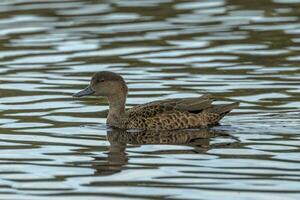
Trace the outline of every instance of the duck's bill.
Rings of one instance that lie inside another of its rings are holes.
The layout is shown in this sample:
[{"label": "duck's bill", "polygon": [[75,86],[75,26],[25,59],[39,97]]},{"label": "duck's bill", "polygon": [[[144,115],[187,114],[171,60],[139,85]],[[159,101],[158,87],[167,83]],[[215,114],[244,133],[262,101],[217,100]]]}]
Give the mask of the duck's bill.
[{"label": "duck's bill", "polygon": [[88,87],[74,94],[73,93],[73,97],[80,97],[87,96],[91,95],[95,93],[89,85]]}]

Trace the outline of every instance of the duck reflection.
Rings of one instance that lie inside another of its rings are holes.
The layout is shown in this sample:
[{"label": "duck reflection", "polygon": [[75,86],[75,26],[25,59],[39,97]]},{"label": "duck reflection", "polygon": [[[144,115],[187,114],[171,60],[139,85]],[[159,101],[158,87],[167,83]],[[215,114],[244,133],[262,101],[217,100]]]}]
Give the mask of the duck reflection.
[{"label": "duck reflection", "polygon": [[96,175],[107,175],[116,173],[121,171],[128,163],[129,158],[126,152],[126,148],[137,146],[146,145],[181,145],[193,147],[194,148],[187,148],[186,150],[182,150],[182,148],[162,151],[156,153],[163,154],[190,154],[201,153],[205,152],[211,148],[217,147],[226,146],[234,142],[219,143],[211,144],[212,138],[219,137],[233,138],[228,134],[224,131],[213,129],[205,128],[207,129],[187,130],[163,131],[129,131],[117,129],[111,129],[107,131],[107,138],[110,144],[109,149],[107,153],[107,157],[105,158],[96,157],[93,163],[93,166],[96,170]]}]

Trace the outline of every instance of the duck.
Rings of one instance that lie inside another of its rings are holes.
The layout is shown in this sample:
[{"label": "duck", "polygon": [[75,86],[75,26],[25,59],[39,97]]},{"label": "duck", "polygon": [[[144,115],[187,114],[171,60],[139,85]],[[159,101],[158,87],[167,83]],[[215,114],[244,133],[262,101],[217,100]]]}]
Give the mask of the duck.
[{"label": "duck", "polygon": [[208,93],[198,97],[177,98],[158,100],[135,106],[125,110],[128,91],[128,87],[123,77],[115,72],[105,71],[101,71],[95,73],[92,77],[88,86],[84,89],[74,94],[73,97],[96,96],[106,97],[108,99],[109,107],[108,115],[106,120],[106,124],[111,127],[122,129],[156,130],[167,130],[190,129],[208,127],[218,125],[220,120],[233,109],[239,107],[239,102],[235,102],[227,104],[212,104],[214,100]]}]

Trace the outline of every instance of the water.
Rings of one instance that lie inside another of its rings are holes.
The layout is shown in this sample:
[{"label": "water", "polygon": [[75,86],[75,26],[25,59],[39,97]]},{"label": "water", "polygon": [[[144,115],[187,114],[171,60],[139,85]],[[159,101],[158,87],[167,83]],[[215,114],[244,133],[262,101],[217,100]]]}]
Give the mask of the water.
[{"label": "water", "polygon": [[[0,199],[73,199],[201,199],[205,200],[220,199],[292,200],[300,198],[300,123],[299,66],[300,0],[227,1],[217,0],[212,1],[150,0],[141,1],[123,0],[98,1],[92,0],[1,0],[0,8]],[[105,127],[107,104],[105,99],[90,98],[74,99],[70,95],[86,86],[93,72],[101,70],[109,70],[123,74],[130,88],[128,106],[166,98],[196,96],[205,93],[210,93],[221,102],[241,101],[241,106],[222,121],[222,125],[210,130],[200,130],[172,133],[124,133]]]}]

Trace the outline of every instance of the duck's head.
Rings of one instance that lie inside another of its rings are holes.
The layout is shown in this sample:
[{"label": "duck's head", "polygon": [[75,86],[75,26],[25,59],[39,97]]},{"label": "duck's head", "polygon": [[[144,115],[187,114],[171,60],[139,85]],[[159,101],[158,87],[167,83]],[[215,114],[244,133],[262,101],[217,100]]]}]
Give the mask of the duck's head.
[{"label": "duck's head", "polygon": [[120,96],[126,96],[127,94],[128,89],[124,80],[121,76],[113,72],[106,71],[102,71],[94,74],[91,80],[89,85],[84,89],[72,95],[75,97],[89,96],[91,95],[109,97]]}]

